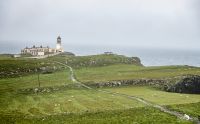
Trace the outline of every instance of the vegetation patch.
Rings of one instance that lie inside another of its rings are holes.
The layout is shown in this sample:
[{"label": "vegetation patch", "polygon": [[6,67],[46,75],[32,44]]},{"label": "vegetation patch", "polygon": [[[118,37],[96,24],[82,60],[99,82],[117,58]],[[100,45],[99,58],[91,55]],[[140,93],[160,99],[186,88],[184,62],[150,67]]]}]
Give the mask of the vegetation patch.
[{"label": "vegetation patch", "polygon": [[178,111],[182,113],[186,113],[190,115],[191,116],[198,118],[200,121],[200,102],[196,103],[192,103],[182,104],[178,104],[167,106],[169,108],[173,110]]},{"label": "vegetation patch", "polygon": [[34,115],[40,115],[41,114],[39,110],[40,109],[35,108],[31,108],[27,111]]},{"label": "vegetation patch", "polygon": [[200,75],[200,68],[196,67],[184,66],[166,66],[148,67],[144,67],[131,64],[116,64],[118,65],[114,65],[99,67],[86,67],[78,69],[75,69],[75,73],[77,78],[82,82],[87,83],[95,83],[111,81],[124,80],[138,80],[142,79],[149,80],[154,79],[165,80],[165,79],[169,80],[170,78],[179,77],[179,76],[191,74],[196,75]]},{"label": "vegetation patch", "polygon": [[161,105],[168,105],[190,103],[195,103],[200,102],[200,95],[198,94],[184,94],[168,92],[163,91],[156,88],[151,87],[147,86],[130,86],[126,87],[122,87],[116,88],[118,87],[112,88],[107,88],[105,89],[114,92],[116,92],[129,95],[132,96],[137,96],[153,103],[155,103]]},{"label": "vegetation patch", "polygon": [[59,70],[63,70],[64,68],[62,66],[55,64],[57,63],[51,62],[44,62],[40,60],[28,59],[20,60],[16,60],[12,59],[14,60],[0,60],[0,79],[3,78],[18,77],[31,74],[37,73],[41,73],[54,72]]},{"label": "vegetation patch", "polygon": [[142,66],[142,65],[139,58],[137,57],[128,57],[121,55],[108,55],[102,54],[102,55],[82,56],[74,56],[73,54],[67,53],[63,53],[58,55],[42,59],[22,58],[24,57],[18,58],[13,58],[7,55],[0,55],[0,78],[6,78],[15,77],[36,73],[52,73],[52,72],[65,69],[64,67],[56,63],[55,61],[60,61],[58,62],[66,63],[74,68],[89,67],[94,67],[110,65],[117,64],[131,64],[135,65]]},{"label": "vegetation patch", "polygon": [[139,58],[137,57],[127,57],[122,55],[118,55],[114,54],[110,55],[101,54],[99,55],[84,56],[68,57],[66,59],[67,64],[74,68],[89,67],[95,67],[111,65],[116,64],[130,64],[135,65],[142,66],[142,65]]},{"label": "vegetation patch", "polygon": [[33,74],[25,76],[18,77],[12,78],[6,78],[0,79],[0,93],[10,92],[19,90],[20,89],[31,89],[38,88],[40,84],[41,89],[43,87],[54,87],[65,86],[72,83],[71,79],[70,78],[70,73],[68,69],[65,69],[67,70],[55,72],[50,74]]},{"label": "vegetation patch", "polygon": [[77,84],[67,84],[65,85],[56,86],[46,87],[39,87],[31,88],[23,89],[19,89],[17,92],[21,94],[38,94],[43,93],[41,94],[46,93],[51,93],[59,91],[74,89],[80,89],[79,85]]},{"label": "vegetation patch", "polygon": [[100,112],[77,114],[62,114],[46,116],[34,117],[26,117],[26,118],[22,116],[8,116],[0,115],[0,120],[2,123],[5,122],[18,123],[23,124],[35,123],[40,124],[49,124],[49,123],[53,124],[57,123],[68,124],[95,124],[141,124],[161,124],[165,123],[170,124],[193,124],[193,122],[186,121],[178,119],[174,116],[172,116],[150,107],[144,107],[140,108],[136,108],[125,110],[116,110]]},{"label": "vegetation patch", "polygon": [[[200,95],[194,94],[185,94],[166,92],[162,91],[157,88],[153,88],[145,85],[165,85],[169,83],[173,85],[178,84],[179,77],[190,74],[195,75],[200,75],[200,69],[196,67],[184,66],[171,66],[149,67],[143,67],[138,57],[128,57],[114,54],[110,55],[102,54],[103,55],[85,56],[75,56],[69,53],[64,53],[59,55],[42,59],[15,58],[11,58],[7,56],[0,57],[0,70],[1,74],[0,85],[0,123],[18,123],[22,124],[33,123],[67,123],[77,124],[81,123],[90,124],[109,124],[113,123],[118,124],[157,123],[174,123],[183,123],[188,124],[194,122],[185,121],[160,111],[136,100],[126,97],[114,94],[99,92],[95,89],[86,89],[72,82],[69,69],[61,65],[57,64],[56,60],[75,68],[75,75],[79,81],[85,83],[86,85],[103,87],[103,89],[118,93],[126,94],[130,96],[135,96],[155,104],[164,105],[172,109],[198,117],[199,115],[198,109],[200,100]],[[190,81],[195,82],[196,79],[181,80],[188,85]],[[130,86],[135,84],[140,86]]]}]

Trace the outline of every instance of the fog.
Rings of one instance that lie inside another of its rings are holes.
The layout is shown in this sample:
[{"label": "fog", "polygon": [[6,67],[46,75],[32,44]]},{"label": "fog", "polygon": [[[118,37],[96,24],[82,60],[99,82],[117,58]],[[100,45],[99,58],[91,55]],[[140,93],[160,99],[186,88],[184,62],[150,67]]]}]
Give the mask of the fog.
[{"label": "fog", "polygon": [[61,35],[63,44],[65,49],[74,50],[70,47],[77,46],[87,46],[88,50],[93,46],[106,46],[107,49],[115,47],[130,47],[137,48],[141,47],[145,48],[185,49],[185,50],[200,49],[200,0],[0,0],[0,52],[10,51],[9,44],[12,48],[24,48],[25,46],[40,45],[49,45],[51,48],[55,46],[57,36]]}]

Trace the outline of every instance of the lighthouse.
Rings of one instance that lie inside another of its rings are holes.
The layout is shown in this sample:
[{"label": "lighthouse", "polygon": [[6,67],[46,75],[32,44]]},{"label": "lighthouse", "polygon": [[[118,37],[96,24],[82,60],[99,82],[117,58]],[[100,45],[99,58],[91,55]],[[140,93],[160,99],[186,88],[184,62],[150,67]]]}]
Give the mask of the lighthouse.
[{"label": "lighthouse", "polygon": [[64,51],[61,45],[61,37],[59,35],[57,38],[56,48],[56,52],[64,52]]}]

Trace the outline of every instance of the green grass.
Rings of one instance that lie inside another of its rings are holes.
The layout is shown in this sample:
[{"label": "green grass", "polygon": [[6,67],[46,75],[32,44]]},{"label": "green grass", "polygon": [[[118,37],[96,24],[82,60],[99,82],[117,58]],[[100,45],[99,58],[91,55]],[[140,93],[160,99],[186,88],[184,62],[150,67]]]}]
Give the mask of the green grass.
[{"label": "green grass", "polygon": [[35,116],[42,115],[47,115],[69,113],[77,113],[94,112],[110,110],[122,109],[126,109],[146,106],[136,101],[119,96],[112,95],[94,91],[95,90],[89,90],[79,89],[77,90],[72,90],[58,91],[53,93],[37,94],[32,94],[26,95],[28,94],[6,93],[2,95],[4,96],[0,96],[1,100],[1,107],[0,105],[1,114],[7,114],[7,113],[11,115],[16,112],[21,113],[23,113],[23,115],[31,115]]},{"label": "green grass", "polygon": [[200,102],[200,95],[198,94],[185,94],[175,93],[167,92],[155,89],[155,88],[144,86],[133,86],[131,87],[112,88],[107,88],[106,90],[112,91],[134,96],[137,96],[151,102],[162,105],[169,105],[178,104],[193,103]]},{"label": "green grass", "polygon": [[[0,79],[0,123],[61,123],[70,123],[77,124],[81,123],[86,124],[95,124],[93,123],[102,124],[119,124],[156,123],[160,124],[167,123],[186,123],[188,124],[193,122],[187,122],[153,108],[147,106],[135,100],[126,98],[126,97],[103,93],[93,90],[88,90],[81,87],[77,87],[70,79],[69,70],[52,61],[59,61],[64,63],[67,61],[68,65],[72,66],[75,70],[76,77],[83,82],[94,82],[114,80],[123,80],[147,78],[152,78],[157,79],[177,76],[185,74],[200,74],[200,69],[187,66],[173,66],[151,67],[143,67],[136,58],[132,58],[116,55],[100,55],[79,57],[60,55],[56,56],[38,60],[36,59],[19,58],[15,59],[6,56],[0,57],[0,72],[13,73],[17,72],[13,79],[6,75]],[[144,99],[160,105],[166,105],[172,109],[183,112],[187,112],[197,116],[199,111],[197,102],[200,102],[200,95],[170,93],[158,90],[148,87],[123,87],[119,88],[106,88],[106,90],[137,96]],[[39,74],[41,87],[45,89],[64,87],[63,89],[56,90],[52,92],[41,92],[37,93],[28,91],[27,89],[34,89],[38,87],[38,75],[33,72],[29,72],[29,70],[42,67],[50,68],[54,68],[54,66],[58,69],[49,74]],[[75,87],[66,87],[71,85]],[[133,61],[135,59],[138,61]]]},{"label": "green grass", "polygon": [[167,107],[176,111],[183,112],[181,113],[186,113],[194,117],[199,118],[200,116],[200,102],[196,103],[192,103],[184,104],[178,104],[169,106]]},{"label": "green grass", "polygon": [[49,57],[44,59],[40,59],[24,58],[23,57],[19,58],[13,58],[8,55],[0,55],[0,78],[12,77],[16,77],[20,75],[25,75],[34,73],[36,69],[39,70],[40,70],[41,67],[46,67],[47,70],[52,70],[54,71],[56,67],[56,70],[62,70],[62,66],[54,62],[54,61],[58,61],[64,63],[66,63],[74,68],[89,67],[96,67],[109,65],[118,64],[132,64],[136,65],[141,66],[141,64],[139,58],[135,57],[128,57],[121,55],[107,55],[101,54],[103,55],[82,56],[74,56],[66,55],[60,54],[62,55],[58,55],[51,57]]},{"label": "green grass", "polygon": [[141,79],[145,78],[150,79],[157,79],[168,78],[182,75],[189,74],[193,74],[200,75],[200,68],[195,67],[183,66],[165,66],[145,67],[133,65],[118,64],[120,65],[113,65],[101,67],[87,67],[75,70],[75,73],[78,79],[83,82],[98,82],[114,80],[122,80],[137,79]]},{"label": "green grass", "polygon": [[[30,88],[38,87],[38,74],[32,74],[32,75],[16,77],[14,78],[6,78],[0,79],[0,91],[3,92],[14,91],[19,89],[23,89]],[[65,70],[56,72],[48,74],[39,74],[39,78],[41,86],[42,87],[59,86],[71,83],[73,82],[70,79],[70,74],[68,69]]]},{"label": "green grass", "polygon": [[4,60],[13,59],[12,55],[8,54],[0,54],[0,60]]},{"label": "green grass", "polygon": [[[47,60],[28,59],[7,59],[5,60],[0,60],[0,79],[2,78],[17,77],[32,74],[37,72],[40,73],[46,71],[50,71],[52,72],[65,69],[63,66],[57,64],[57,63]],[[44,68],[44,70],[41,69]]]},{"label": "green grass", "polygon": [[17,75],[21,75],[26,73],[31,72],[33,73],[36,68],[38,68],[38,63],[35,61],[20,60],[16,60],[12,59],[14,60],[0,60],[0,71],[1,75],[0,78],[8,77],[12,77]]},{"label": "green grass", "polygon": [[32,117],[26,118],[19,115],[15,117],[5,116],[0,116],[0,121],[3,123],[7,122],[5,123],[11,122],[9,123],[24,124],[34,123],[37,124],[194,124],[191,122],[178,119],[174,116],[169,115],[153,108],[149,107],[144,107],[140,108],[134,108],[127,110],[117,110],[100,112],[90,113],[90,112],[82,114],[65,114],[46,116],[41,116],[37,118]]},{"label": "green grass", "polygon": [[73,68],[90,67],[95,67],[111,65],[116,64],[131,64],[135,65],[142,66],[138,57],[128,57],[121,55],[110,55],[100,54],[98,55],[82,56],[67,56],[59,55],[52,57],[47,58],[47,59],[52,60],[56,60],[64,63],[67,62],[67,64],[73,67]]}]

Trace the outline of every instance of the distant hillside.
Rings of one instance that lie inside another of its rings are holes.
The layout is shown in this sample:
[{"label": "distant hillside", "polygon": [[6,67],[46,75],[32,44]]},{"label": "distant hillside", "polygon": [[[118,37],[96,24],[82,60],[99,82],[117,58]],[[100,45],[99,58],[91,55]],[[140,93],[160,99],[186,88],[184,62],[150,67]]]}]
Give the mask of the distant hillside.
[{"label": "distant hillside", "polygon": [[116,64],[131,64],[139,66],[144,66],[141,63],[140,59],[137,57],[128,57],[121,55],[115,55],[117,54],[109,55],[102,54],[100,55],[82,56],[70,57],[67,58],[67,64],[75,68],[83,67],[104,66]]},{"label": "distant hillside", "polygon": [[11,59],[13,55],[11,54],[0,54],[0,60]]},{"label": "distant hillside", "polygon": [[128,57],[121,55],[108,55],[102,54],[102,55],[82,56],[76,56],[72,53],[68,52],[65,52],[58,55],[51,57],[50,57],[43,59],[20,58],[14,58],[10,55],[0,55],[0,78],[20,76],[38,72],[42,73],[45,67],[45,71],[52,71],[61,70],[64,68],[56,63],[54,62],[56,61],[66,63],[74,68],[87,67],[99,66],[103,66],[117,64],[131,64],[135,65],[142,66],[142,65],[139,58],[137,57]]}]

